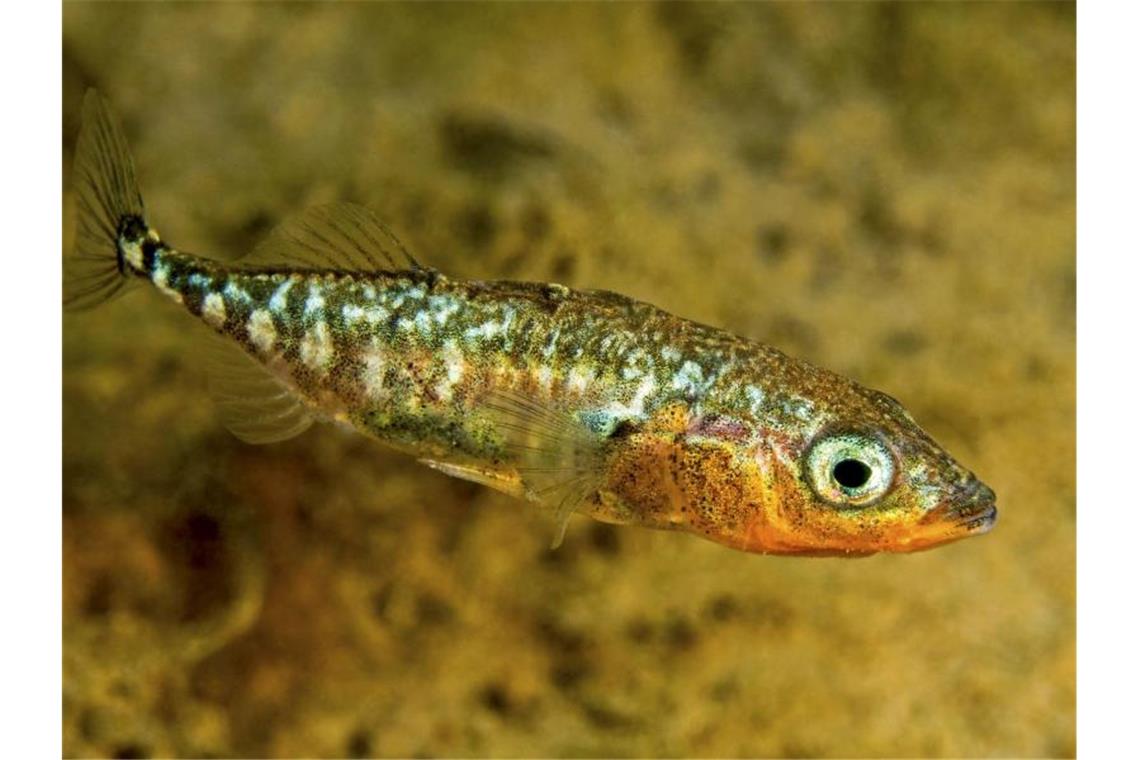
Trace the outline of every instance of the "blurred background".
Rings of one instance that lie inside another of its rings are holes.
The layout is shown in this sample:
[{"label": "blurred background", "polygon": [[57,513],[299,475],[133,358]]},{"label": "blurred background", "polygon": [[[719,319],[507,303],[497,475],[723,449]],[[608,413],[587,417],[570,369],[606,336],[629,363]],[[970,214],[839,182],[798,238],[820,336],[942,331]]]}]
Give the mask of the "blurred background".
[{"label": "blurred background", "polygon": [[1002,519],[992,534],[917,555],[847,560],[747,556],[692,537],[572,520],[564,546],[548,551],[554,526],[525,504],[420,467],[366,439],[320,426],[282,445],[247,447],[221,428],[205,392],[189,318],[143,289],[105,308],[64,318],[64,749],[67,756],[1071,756],[1074,752],[1074,579],[1075,23],[1072,3],[472,5],[80,4],[64,4],[64,229],[69,248],[75,219],[69,179],[82,93],[94,85],[116,103],[133,148],[151,218],[169,242],[186,250],[229,258],[250,248],[278,221],[312,204],[348,199],[377,209],[421,259],[455,277],[534,279],[615,290],[779,347],[898,396],[925,428],[998,492]]}]

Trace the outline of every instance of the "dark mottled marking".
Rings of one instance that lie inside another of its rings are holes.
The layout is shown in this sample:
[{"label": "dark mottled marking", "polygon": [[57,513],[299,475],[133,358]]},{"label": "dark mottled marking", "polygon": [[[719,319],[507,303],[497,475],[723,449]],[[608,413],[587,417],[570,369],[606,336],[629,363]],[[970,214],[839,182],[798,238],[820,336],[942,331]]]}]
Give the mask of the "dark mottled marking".
[{"label": "dark mottled marking", "polygon": [[80,713],[78,721],[78,729],[82,737],[89,741],[93,740],[97,734],[99,722],[99,713],[97,709],[92,707],[85,707]]},{"label": "dark mottled marking", "polygon": [[581,707],[585,716],[590,723],[602,730],[617,730],[628,729],[636,725],[638,721],[635,717],[618,711],[608,706],[592,701],[582,702]]},{"label": "dark mottled marking", "polygon": [[373,748],[372,737],[369,731],[364,728],[358,728],[350,734],[346,743],[346,752],[349,757],[358,758],[370,756],[373,754]]},{"label": "dark mottled marking", "polygon": [[[135,241],[146,237],[148,229],[145,220],[136,215],[128,215],[121,218],[116,231],[117,238],[116,253],[117,266],[120,273],[126,273],[126,264],[123,253],[122,243]],[[149,272],[154,261],[151,261],[151,266],[146,267]]]},{"label": "dark mottled marking", "polygon": [[107,574],[99,574],[91,584],[83,605],[84,615],[91,617],[103,617],[110,612],[115,594],[115,583]]},{"label": "dark mottled marking", "polygon": [[114,749],[111,756],[117,760],[143,760],[150,757],[150,752],[142,743],[132,742],[118,746]]},{"label": "dark mottled marking", "polygon": [[372,594],[371,599],[372,612],[378,618],[383,619],[387,616],[388,606],[392,597],[393,589],[392,584],[388,583],[383,586]]},{"label": "dark mottled marking", "polygon": [[873,183],[868,185],[862,197],[859,212],[859,222],[872,236],[878,240],[884,253],[888,253],[902,241],[902,231],[900,226],[886,196],[877,183]]},{"label": "dark mottled marking", "polygon": [[758,254],[764,259],[773,263],[783,261],[787,256],[790,238],[790,233],[785,225],[777,223],[760,227],[756,234]]},{"label": "dark mottled marking", "polygon": [[470,206],[457,215],[454,226],[455,234],[474,248],[479,249],[489,246],[497,236],[498,230],[498,222],[491,208],[486,203],[478,203]]},{"label": "dark mottled marking", "polygon": [[662,3],[657,6],[657,20],[673,37],[680,56],[682,67],[688,74],[696,75],[702,74],[710,61],[714,47],[721,38],[726,28],[722,23],[720,11],[697,3],[674,2],[676,3]]},{"label": "dark mottled marking", "polygon": [[735,598],[726,594],[715,596],[709,603],[706,608],[706,614],[708,618],[718,622],[725,622],[736,617],[739,613],[739,604]]},{"label": "dark mottled marking", "polygon": [[527,160],[551,158],[555,152],[555,141],[550,137],[537,131],[512,124],[497,116],[454,111],[445,115],[440,122],[439,135],[446,155],[457,168],[492,179],[498,179]]},{"label": "dark mottled marking", "polygon": [[887,351],[901,357],[913,356],[924,350],[928,345],[928,341],[921,333],[907,329],[900,329],[889,332],[882,341],[883,348]]},{"label": "dark mottled marking", "polygon": [[148,237],[142,241],[141,247],[143,266],[144,271],[149,273],[153,271],[156,259],[156,253],[163,248],[160,243]]},{"label": "dark mottled marking", "polygon": [[739,694],[740,690],[739,682],[732,676],[728,676],[716,681],[709,690],[709,696],[715,701],[719,703],[726,703]]},{"label": "dark mottled marking", "polygon": [[195,511],[179,516],[167,526],[164,538],[170,555],[178,560],[181,577],[183,602],[182,617],[184,621],[205,620],[230,601],[232,593],[232,561],[221,524],[212,515]]},{"label": "dark mottled marking", "polygon": [[134,241],[146,237],[148,231],[148,227],[145,221],[142,217],[135,215],[127,215],[120,219],[118,227],[116,231],[119,238],[123,240]]},{"label": "dark mottled marking", "polygon": [[553,226],[549,212],[545,207],[536,204],[527,207],[523,213],[521,223],[523,234],[530,242],[535,243],[545,240],[549,235]]},{"label": "dark mottled marking", "polygon": [[416,617],[420,623],[430,626],[440,625],[450,622],[454,617],[454,609],[450,603],[433,593],[425,592],[416,599]]},{"label": "dark mottled marking", "polygon": [[480,689],[478,696],[479,703],[489,711],[501,716],[506,715],[512,711],[513,704],[507,689],[499,683],[489,683]]},{"label": "dark mottled marking", "polygon": [[576,655],[583,651],[587,643],[586,637],[578,631],[562,626],[555,621],[548,618],[539,621],[536,630],[539,638],[543,640],[554,650],[566,655]]},{"label": "dark mottled marking", "polygon": [[599,554],[611,558],[617,556],[621,550],[621,542],[617,530],[614,526],[603,523],[595,523],[591,527],[588,535],[591,547]]},{"label": "dark mottled marking", "polygon": [[634,618],[628,622],[625,628],[626,635],[633,643],[643,644],[647,643],[653,636],[654,631],[651,623],[644,617],[639,616]]},{"label": "dark mottled marking", "polygon": [[552,685],[560,691],[571,691],[585,680],[591,674],[591,668],[586,660],[579,658],[562,660],[553,665],[550,671],[550,680]]}]

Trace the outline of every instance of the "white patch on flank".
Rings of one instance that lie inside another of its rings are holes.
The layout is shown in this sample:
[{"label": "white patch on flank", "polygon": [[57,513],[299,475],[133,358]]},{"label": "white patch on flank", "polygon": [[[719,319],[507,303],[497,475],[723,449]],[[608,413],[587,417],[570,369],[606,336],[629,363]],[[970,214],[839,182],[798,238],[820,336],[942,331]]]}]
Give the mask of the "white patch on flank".
[{"label": "white patch on flank", "polygon": [[799,420],[805,422],[809,421],[811,418],[813,406],[807,399],[799,398],[793,398],[784,402],[783,407],[784,411]]},{"label": "white patch on flank", "polygon": [[630,408],[634,414],[639,415],[644,414],[644,403],[648,396],[656,390],[656,382],[651,378],[646,378],[640,384],[630,404]]},{"label": "white patch on flank", "polygon": [[388,319],[391,315],[391,311],[381,306],[375,305],[367,307],[364,311],[364,317],[370,325],[374,326]]},{"label": "white patch on flank", "polygon": [[169,272],[168,267],[162,263],[158,263],[153,270],[152,280],[156,287],[164,294],[180,304],[184,301],[181,294],[169,286],[168,280]]},{"label": "white patch on flank", "polygon": [[322,313],[325,305],[325,300],[317,285],[311,283],[305,303],[303,312],[305,317],[318,316]]},{"label": "white patch on flank", "polygon": [[765,394],[759,387],[752,385],[747,385],[744,390],[750,404],[750,410],[755,415],[759,415],[762,409],[765,398]]},{"label": "white patch on flank", "polygon": [[548,389],[552,387],[553,383],[553,371],[551,367],[547,365],[542,365],[536,370],[535,375],[536,379],[539,385]]},{"label": "white patch on flank", "polygon": [[703,370],[701,366],[691,361],[685,361],[680,369],[674,376],[672,380],[672,386],[674,389],[683,390],[692,395],[697,394],[706,384],[704,378]]},{"label": "white patch on flank", "polygon": [[387,363],[383,347],[378,340],[374,339],[363,353],[363,366],[360,378],[366,393],[370,398],[379,399],[385,397],[384,378]]},{"label": "white patch on flank", "polygon": [[430,296],[428,299],[428,308],[432,316],[439,326],[444,326],[452,315],[459,309],[459,304],[457,300],[448,296]]},{"label": "white patch on flank", "polygon": [[202,317],[207,323],[217,329],[221,329],[225,323],[226,317],[226,310],[223,298],[218,293],[210,293],[205,298],[202,309]]},{"label": "white patch on flank", "polygon": [[287,303],[287,295],[289,291],[293,286],[296,280],[291,277],[278,286],[275,291],[269,302],[269,309],[275,313],[281,313],[286,309]]},{"label": "white patch on flank", "polygon": [[222,293],[232,301],[251,302],[252,298],[245,290],[235,284],[231,281],[227,281]]},{"label": "white patch on flank", "polygon": [[681,352],[670,346],[666,346],[661,349],[661,353],[662,359],[671,362],[675,362],[681,359]]},{"label": "white patch on flank", "polygon": [[499,321],[491,320],[467,329],[464,333],[464,337],[468,339],[482,338],[490,340],[503,331],[503,326]]},{"label": "white patch on flank", "polygon": [[121,236],[118,241],[124,258],[131,267],[136,270],[143,270],[143,259],[141,245],[139,241],[124,242]]},{"label": "white patch on flank", "polygon": [[431,332],[433,323],[431,315],[426,310],[421,310],[416,312],[414,319],[417,330],[421,335],[427,335]]},{"label": "white patch on flank", "polygon": [[350,326],[354,323],[365,318],[365,309],[355,304],[345,303],[342,308],[342,314],[346,325]]},{"label": "white patch on flank", "polygon": [[594,378],[594,374],[592,370],[579,366],[575,366],[569,371],[567,379],[567,390],[581,394],[585,392],[590,382]]},{"label": "white patch on flank", "polygon": [[275,326],[272,317],[266,309],[258,309],[253,311],[247,324],[247,329],[250,340],[261,353],[268,354],[273,350],[277,337]]},{"label": "white patch on flank", "polygon": [[639,417],[645,413],[645,401],[656,389],[656,384],[652,377],[647,376],[642,380],[629,403],[623,404],[617,402],[609,404],[604,411],[619,418],[632,417]]},{"label": "white patch on flank", "polygon": [[542,352],[544,357],[548,359],[552,357],[556,351],[558,340],[560,336],[560,327],[555,327],[552,332],[548,335],[547,340]]},{"label": "white patch on flank", "polygon": [[333,347],[331,337],[327,323],[322,319],[306,332],[300,346],[300,356],[303,363],[312,370],[324,370],[333,354]]},{"label": "white patch on flank", "polygon": [[625,366],[622,370],[622,378],[626,380],[632,380],[637,379],[644,375],[644,372],[637,368],[632,366]]},{"label": "white patch on flank", "polygon": [[466,361],[455,340],[449,340],[444,343],[441,355],[444,364],[445,376],[436,385],[436,394],[442,401],[451,401],[454,386],[462,380],[466,367]]}]

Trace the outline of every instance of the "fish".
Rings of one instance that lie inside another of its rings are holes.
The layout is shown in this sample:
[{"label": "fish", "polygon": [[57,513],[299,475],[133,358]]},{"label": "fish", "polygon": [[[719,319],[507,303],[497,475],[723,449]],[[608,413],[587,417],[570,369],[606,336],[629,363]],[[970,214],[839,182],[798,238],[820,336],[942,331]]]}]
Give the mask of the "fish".
[{"label": "fish", "polygon": [[149,285],[201,323],[209,384],[223,424],[241,440],[259,445],[294,438],[316,421],[340,425],[370,437],[440,472],[486,486],[538,506],[555,518],[557,546],[572,515],[583,514],[606,523],[686,532],[747,553],[850,557],[919,551],[988,532],[997,522],[996,494],[934,441],[895,398],[753,340],[683,318],[617,293],[544,283],[452,279],[419,261],[372,211],[347,202],[317,207],[285,220],[245,258],[230,261],[187,253],[167,244],[147,217],[126,139],[108,101],[92,89],[85,97],[72,179],[78,221],[74,249],[64,260],[64,308],[83,310],[109,302],[132,287]]}]

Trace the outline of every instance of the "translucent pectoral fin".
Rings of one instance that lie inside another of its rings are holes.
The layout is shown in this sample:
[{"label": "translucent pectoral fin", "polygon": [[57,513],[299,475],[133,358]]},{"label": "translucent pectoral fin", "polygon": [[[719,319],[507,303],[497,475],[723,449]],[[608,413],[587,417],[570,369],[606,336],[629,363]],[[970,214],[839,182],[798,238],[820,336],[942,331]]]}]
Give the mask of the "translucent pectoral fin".
[{"label": "translucent pectoral fin", "polygon": [[223,423],[235,436],[248,443],[261,444],[283,441],[304,432],[314,421],[313,415],[305,403],[282,381],[248,355],[237,345],[222,338],[211,335],[204,338],[209,393],[217,406]]},{"label": "translucent pectoral fin", "polygon": [[496,391],[490,394],[481,405],[503,442],[506,455],[521,479],[524,498],[540,503],[551,510],[558,526],[552,549],[561,544],[569,519],[598,489],[604,477],[604,454],[607,438],[591,429],[577,414],[558,407],[551,402],[537,400],[515,392]]}]

